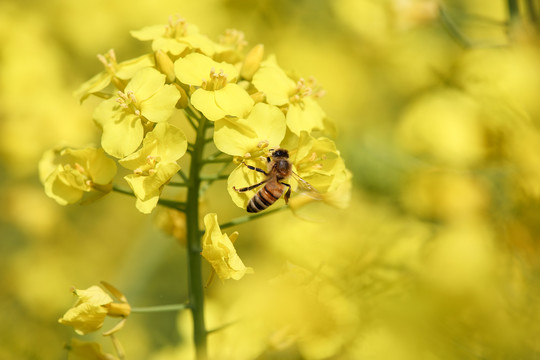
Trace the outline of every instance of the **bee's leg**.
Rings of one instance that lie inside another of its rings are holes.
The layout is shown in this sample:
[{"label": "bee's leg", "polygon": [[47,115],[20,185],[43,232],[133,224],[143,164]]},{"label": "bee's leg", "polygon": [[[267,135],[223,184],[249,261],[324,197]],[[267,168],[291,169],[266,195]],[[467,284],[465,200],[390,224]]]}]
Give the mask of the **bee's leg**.
[{"label": "bee's leg", "polygon": [[284,196],[284,199],[287,205],[291,194],[291,185],[286,183],[282,183],[284,182],[280,183],[288,187],[288,189]]},{"label": "bee's leg", "polygon": [[245,166],[252,170],[254,170],[262,173],[266,175],[267,175],[269,174],[262,169],[249,165],[244,162],[242,162]]},{"label": "bee's leg", "polygon": [[253,189],[260,186],[268,181],[268,179],[266,179],[256,184],[246,187],[238,189],[237,188],[233,186],[233,190],[237,191],[238,192],[245,192]]}]

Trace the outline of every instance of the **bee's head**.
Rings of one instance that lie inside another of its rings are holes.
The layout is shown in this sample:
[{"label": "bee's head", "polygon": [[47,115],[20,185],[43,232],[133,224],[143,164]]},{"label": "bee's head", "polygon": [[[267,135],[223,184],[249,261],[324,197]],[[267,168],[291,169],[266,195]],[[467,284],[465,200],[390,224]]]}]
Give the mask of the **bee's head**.
[{"label": "bee's head", "polygon": [[272,157],[277,158],[289,158],[289,154],[287,150],[286,149],[278,148],[272,152]]}]

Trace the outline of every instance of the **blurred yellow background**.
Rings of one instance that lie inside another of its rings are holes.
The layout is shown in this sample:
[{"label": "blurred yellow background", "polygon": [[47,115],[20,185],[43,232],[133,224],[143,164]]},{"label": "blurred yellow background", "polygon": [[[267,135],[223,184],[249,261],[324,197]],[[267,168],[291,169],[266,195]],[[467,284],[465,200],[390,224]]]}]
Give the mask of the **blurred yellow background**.
[{"label": "blurred yellow background", "polygon": [[[246,320],[210,336],[210,351],[216,359],[529,359],[540,357],[539,247],[540,193],[540,42],[530,23],[507,28],[509,17],[506,0],[443,1],[444,15],[431,0],[270,0],[130,1],[122,0],[38,1],[8,0],[0,3],[0,312],[0,359],[65,359],[64,345],[76,334],[56,321],[73,303],[70,287],[86,288],[104,279],[122,290],[134,307],[183,302],[186,298],[186,270],[183,248],[157,228],[160,212],[145,217],[134,208],[134,199],[114,193],[91,205],[61,207],[45,196],[37,175],[37,163],[45,150],[61,144],[77,147],[99,143],[99,131],[92,122],[93,101],[80,105],[71,92],[102,68],[95,56],[114,48],[120,62],[150,51],[150,47],[131,38],[128,31],[166,22],[168,15],[179,14],[214,39],[231,27],[243,31],[250,46],[263,42],[267,54],[275,53],[281,66],[307,76],[314,75],[327,92],[320,102],[337,127],[336,143],[353,175],[352,204],[347,210],[326,210],[324,222],[305,222],[285,211],[242,226],[236,247],[245,264],[256,270],[239,281],[216,282],[207,290],[209,328],[216,327],[245,316]],[[178,359],[189,340],[181,313],[133,314],[119,336],[130,359]],[[231,204],[223,182],[217,182],[204,202],[208,212],[226,208],[225,220],[244,213]],[[98,334],[81,338],[98,341],[111,353],[111,346]],[[251,322],[247,313],[267,313]],[[529,13],[516,18],[531,19]],[[471,46],[459,44],[465,38]]]}]

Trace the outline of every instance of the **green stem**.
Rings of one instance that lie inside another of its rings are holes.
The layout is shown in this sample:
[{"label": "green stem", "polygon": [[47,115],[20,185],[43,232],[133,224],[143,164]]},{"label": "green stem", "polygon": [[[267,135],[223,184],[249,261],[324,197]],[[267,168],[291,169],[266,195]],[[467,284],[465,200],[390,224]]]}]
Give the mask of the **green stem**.
[{"label": "green stem", "polygon": [[201,180],[204,181],[208,181],[212,182],[218,180],[223,180],[227,179],[229,175],[225,174],[226,175],[218,174],[213,174],[215,175],[201,176]]},{"label": "green stem", "polygon": [[189,185],[189,180],[183,171],[181,169],[179,170],[178,170],[177,174],[181,177],[184,182],[185,183]]},{"label": "green stem", "polygon": [[229,157],[230,158],[211,159],[208,159],[204,160],[204,164],[208,164],[225,163],[231,163],[232,161],[233,160]]},{"label": "green stem", "polygon": [[[158,202],[159,205],[173,209],[181,211],[185,211],[185,209],[186,203],[178,201],[172,200],[163,199],[159,199]],[[116,192],[134,197],[136,197],[134,193],[131,191],[122,189],[115,186],[113,186],[112,190]]]},{"label": "green stem", "polygon": [[201,251],[201,232],[199,228],[199,194],[201,182],[200,171],[202,167],[203,152],[205,143],[205,139],[206,117],[201,117],[199,121],[196,138],[193,150],[191,153],[191,158],[186,208],[187,244],[189,302],[193,321],[193,334],[197,360],[203,360],[207,359],[207,335],[204,318],[204,285],[202,276]]},{"label": "green stem", "polygon": [[189,185],[189,184],[182,182],[170,182],[165,185],[176,187],[188,187]]},{"label": "green stem", "polygon": [[282,206],[277,208],[276,208],[255,214],[256,215],[250,215],[236,218],[228,222],[221,224],[220,223],[220,228],[223,229],[234,226],[242,224],[256,219],[262,217],[281,211],[289,207],[287,206]]},{"label": "green stem", "polygon": [[159,305],[155,306],[143,307],[137,307],[131,308],[131,313],[141,313],[156,312],[177,311],[183,310],[189,308],[189,306],[186,302],[181,304]]}]

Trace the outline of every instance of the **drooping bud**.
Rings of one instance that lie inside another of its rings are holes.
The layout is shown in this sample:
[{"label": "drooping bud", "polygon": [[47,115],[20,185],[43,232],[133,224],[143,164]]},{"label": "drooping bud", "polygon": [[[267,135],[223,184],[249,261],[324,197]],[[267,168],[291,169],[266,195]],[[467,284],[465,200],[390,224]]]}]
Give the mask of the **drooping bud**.
[{"label": "drooping bud", "polygon": [[177,108],[182,109],[186,108],[188,105],[188,96],[184,88],[180,85],[176,83],[174,83],[174,84],[176,88],[180,93],[181,96],[180,97],[176,105]]},{"label": "drooping bud", "polygon": [[262,61],[264,54],[264,47],[262,44],[258,44],[250,50],[245,59],[240,72],[241,77],[250,81],[257,70],[258,70]]},{"label": "drooping bud", "polygon": [[157,69],[161,72],[167,76],[167,81],[170,83],[174,82],[176,76],[174,70],[174,63],[170,58],[165,52],[161,50],[157,50],[155,53],[155,61]]},{"label": "drooping bud", "polygon": [[260,91],[259,91],[250,95],[251,97],[254,101],[256,103],[264,102],[266,99],[266,97],[264,93]]}]

